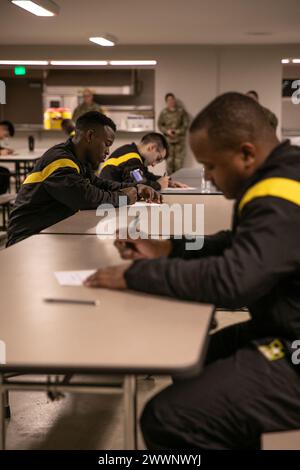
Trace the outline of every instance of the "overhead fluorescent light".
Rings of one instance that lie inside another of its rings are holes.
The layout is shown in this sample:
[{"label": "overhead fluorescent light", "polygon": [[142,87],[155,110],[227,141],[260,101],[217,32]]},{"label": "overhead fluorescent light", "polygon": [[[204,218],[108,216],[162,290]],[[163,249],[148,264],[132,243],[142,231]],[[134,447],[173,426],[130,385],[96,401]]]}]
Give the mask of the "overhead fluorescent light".
[{"label": "overhead fluorescent light", "polygon": [[59,8],[57,4],[50,0],[11,0],[12,3],[16,5],[37,16],[47,17],[56,16],[59,12]]},{"label": "overhead fluorescent light", "polygon": [[154,60],[111,60],[113,61],[109,61],[110,65],[116,66],[121,65],[121,66],[123,65],[127,66],[128,65],[156,65],[158,61]]},{"label": "overhead fluorescent light", "polygon": [[291,61],[288,59],[282,59],[281,62],[283,64],[287,64]]},{"label": "overhead fluorescent light", "polygon": [[297,59],[292,59],[292,62],[295,63],[300,63],[300,59],[295,58]]},{"label": "overhead fluorescent light", "polygon": [[38,60],[0,60],[0,65],[48,65],[49,63],[48,61]]},{"label": "overhead fluorescent light", "polygon": [[76,60],[68,61],[52,60],[51,62],[50,60],[50,65],[61,66],[97,66],[108,65],[108,61],[99,61],[95,60],[87,61],[89,60],[74,61]]},{"label": "overhead fluorescent light", "polygon": [[107,35],[106,36],[100,37],[90,37],[89,40],[94,43],[98,44],[98,45],[106,47],[110,47],[115,46],[116,42],[116,38],[112,37],[114,36]]}]

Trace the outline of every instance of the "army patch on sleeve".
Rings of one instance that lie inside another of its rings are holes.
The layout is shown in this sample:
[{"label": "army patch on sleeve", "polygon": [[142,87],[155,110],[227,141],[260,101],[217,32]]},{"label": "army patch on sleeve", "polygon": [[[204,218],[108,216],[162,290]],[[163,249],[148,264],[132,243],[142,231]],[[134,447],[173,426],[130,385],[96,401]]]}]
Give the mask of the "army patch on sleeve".
[{"label": "army patch on sleeve", "polygon": [[270,361],[274,361],[283,358],[285,355],[284,346],[279,339],[274,339],[273,341],[268,344],[258,346],[259,351]]}]

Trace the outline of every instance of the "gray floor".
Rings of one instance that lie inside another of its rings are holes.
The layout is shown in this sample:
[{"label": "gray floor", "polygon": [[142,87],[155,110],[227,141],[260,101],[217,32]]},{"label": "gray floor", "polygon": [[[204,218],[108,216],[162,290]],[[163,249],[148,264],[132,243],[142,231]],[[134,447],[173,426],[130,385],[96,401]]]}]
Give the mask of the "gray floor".
[{"label": "gray floor", "polygon": [[[44,392],[12,392],[10,398],[12,417],[7,427],[7,436],[6,445],[8,449],[104,449],[111,450],[123,448],[123,403],[121,395],[102,395],[66,394],[62,400],[53,402],[49,400]],[[138,382],[139,392],[139,411],[143,406],[146,400],[154,393],[168,385],[169,380],[165,378],[155,378],[155,381],[141,378]],[[145,447],[139,435],[139,448]]]},{"label": "gray floor", "polygon": [[[68,394],[62,400],[53,402],[49,400],[44,392],[10,392],[10,399],[12,416],[7,425],[7,438],[6,443],[8,449],[102,449],[111,450],[123,448],[123,405],[121,395],[90,395]],[[165,377],[155,377],[155,380],[147,380],[140,378],[138,382],[139,394],[138,407],[140,412],[148,399],[170,383],[170,379]],[[218,313],[219,328],[230,324],[247,319],[248,315],[244,313]],[[139,436],[139,448],[143,450],[144,446],[141,436]]]}]

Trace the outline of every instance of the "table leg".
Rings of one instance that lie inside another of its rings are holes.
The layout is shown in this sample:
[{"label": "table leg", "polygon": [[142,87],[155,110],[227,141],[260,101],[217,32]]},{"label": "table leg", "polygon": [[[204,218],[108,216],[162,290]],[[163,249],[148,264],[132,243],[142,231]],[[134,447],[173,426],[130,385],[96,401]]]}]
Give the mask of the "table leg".
[{"label": "table leg", "polygon": [[124,446],[126,450],[137,450],[137,392],[136,377],[133,375],[129,375],[125,376],[124,383],[124,442]]},{"label": "table leg", "polygon": [[6,229],[5,224],[6,226],[6,208],[5,204],[3,205],[2,206],[2,229],[4,230]]},{"label": "table leg", "polygon": [[6,203],[8,204],[3,205],[2,209],[3,213],[3,230],[7,231],[7,227],[10,213],[10,208],[9,204],[11,203]]},{"label": "table leg", "polygon": [[2,373],[0,376],[0,450],[5,450],[5,391],[3,385],[3,383],[4,379]]},{"label": "table leg", "polygon": [[16,188],[16,192],[18,192],[20,188],[20,163],[18,160],[15,165],[15,172]]}]

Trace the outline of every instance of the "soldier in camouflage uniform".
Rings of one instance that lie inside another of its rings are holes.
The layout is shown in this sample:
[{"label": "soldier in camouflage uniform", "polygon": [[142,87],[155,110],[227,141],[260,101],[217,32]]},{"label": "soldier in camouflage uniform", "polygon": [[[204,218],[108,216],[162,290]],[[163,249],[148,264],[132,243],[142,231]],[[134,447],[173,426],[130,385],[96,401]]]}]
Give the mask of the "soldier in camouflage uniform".
[{"label": "soldier in camouflage uniform", "polygon": [[167,168],[168,174],[171,174],[182,167],[185,156],[185,137],[189,124],[188,116],[185,110],[177,104],[176,99],[173,93],[168,93],[165,98],[166,108],[161,113],[159,117],[158,124],[159,130],[166,136],[169,146],[169,155],[167,161]]},{"label": "soldier in camouflage uniform", "polygon": [[103,113],[103,111],[100,105],[94,101],[93,93],[90,89],[87,89],[83,90],[83,102],[75,108],[74,112],[73,113],[72,119],[76,124],[76,121],[79,117],[87,112],[92,111],[97,111],[101,113]]}]

